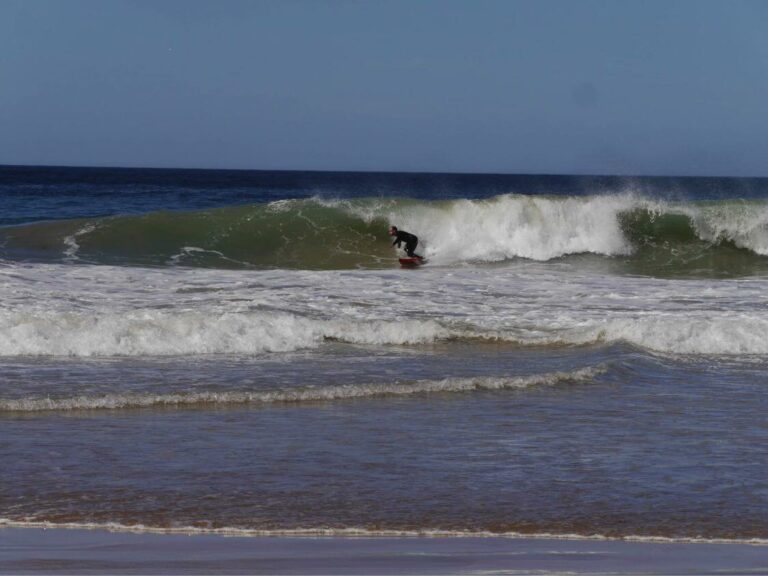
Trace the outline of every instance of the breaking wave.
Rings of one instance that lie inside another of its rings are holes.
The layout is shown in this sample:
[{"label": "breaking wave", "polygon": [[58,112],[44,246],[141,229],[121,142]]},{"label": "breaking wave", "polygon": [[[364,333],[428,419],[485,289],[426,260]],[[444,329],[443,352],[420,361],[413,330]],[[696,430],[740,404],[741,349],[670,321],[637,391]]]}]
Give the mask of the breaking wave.
[{"label": "breaking wave", "polygon": [[402,345],[428,343],[451,335],[448,330],[433,320],[371,321],[353,321],[312,319],[288,313],[266,312],[239,313],[203,312],[166,312],[154,310],[140,310],[123,313],[114,312],[97,315],[70,313],[31,314],[3,312],[0,316],[0,356],[30,355],[67,356],[165,356],[191,354],[258,354],[272,352],[284,352],[315,347],[328,339],[355,344],[383,344]]},{"label": "breaking wave", "polygon": [[714,274],[741,274],[768,270],[768,201],[744,200],[697,202],[674,202],[647,199],[630,194],[579,196],[535,196],[508,194],[480,200],[421,201],[412,199],[372,198],[333,200],[320,198],[284,200],[269,203],[189,212],[167,212],[27,224],[0,229],[0,257],[12,260],[36,259],[136,265],[247,268],[340,269],[392,267],[395,256],[385,229],[391,223],[419,235],[424,254],[439,266],[466,262],[498,262],[512,259],[551,260],[577,254],[591,254],[625,260],[648,272],[702,271]]},{"label": "breaking wave", "polygon": [[150,309],[92,314],[69,312],[0,312],[0,357],[20,356],[112,357],[206,355],[219,354],[256,355],[316,348],[329,341],[358,345],[428,345],[447,340],[492,341],[524,346],[565,346],[623,342],[655,352],[685,354],[742,355],[768,354],[768,319],[744,314],[703,317],[661,313],[619,318],[571,320],[571,326],[557,325],[559,321],[542,318],[538,326],[518,327],[512,322],[507,328],[485,327],[465,322],[455,323],[448,318],[369,320],[311,318],[286,312],[163,311]]}]

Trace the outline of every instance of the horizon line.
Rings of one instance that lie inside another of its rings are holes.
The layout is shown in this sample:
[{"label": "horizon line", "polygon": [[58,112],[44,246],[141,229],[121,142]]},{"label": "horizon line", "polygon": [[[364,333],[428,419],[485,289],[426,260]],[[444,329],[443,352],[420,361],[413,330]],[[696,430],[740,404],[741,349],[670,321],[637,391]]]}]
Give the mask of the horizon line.
[{"label": "horizon line", "polygon": [[538,176],[561,177],[610,178],[659,178],[678,179],[682,178],[713,179],[768,179],[768,175],[735,176],[731,175],[652,174],[605,173],[587,172],[580,173],[552,172],[492,172],[442,171],[428,170],[360,169],[352,170],[330,169],[266,168],[179,167],[179,166],[97,165],[53,164],[6,164],[0,163],[0,169],[7,168],[31,168],[119,170],[155,170],[159,171],[258,172],[308,173],[329,174],[401,174],[424,175],[479,176]]}]

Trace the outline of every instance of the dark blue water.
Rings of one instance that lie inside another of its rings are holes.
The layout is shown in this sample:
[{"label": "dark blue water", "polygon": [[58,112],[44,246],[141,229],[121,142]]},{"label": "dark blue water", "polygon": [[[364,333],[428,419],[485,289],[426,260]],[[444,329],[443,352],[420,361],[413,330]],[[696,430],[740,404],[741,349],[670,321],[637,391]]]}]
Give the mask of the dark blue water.
[{"label": "dark blue water", "polygon": [[686,200],[760,199],[768,197],[768,178],[702,178],[471,174],[335,172],[103,168],[0,166],[0,224],[16,224],[29,221],[150,212],[161,210],[198,210],[207,208],[324,195],[347,198],[385,196],[408,197],[420,199],[480,199],[508,193],[535,195],[573,195],[606,194],[632,191],[651,197]]}]

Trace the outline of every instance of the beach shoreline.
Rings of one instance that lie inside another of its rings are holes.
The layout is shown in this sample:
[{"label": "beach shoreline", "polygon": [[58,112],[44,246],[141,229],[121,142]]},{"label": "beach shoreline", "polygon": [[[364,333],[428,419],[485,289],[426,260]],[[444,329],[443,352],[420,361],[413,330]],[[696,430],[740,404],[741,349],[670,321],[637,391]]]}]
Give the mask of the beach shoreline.
[{"label": "beach shoreline", "polygon": [[407,574],[485,574],[494,572],[531,574],[751,574],[768,573],[768,549],[765,545],[724,543],[646,542],[608,539],[542,538],[491,536],[435,537],[413,536],[240,536],[217,534],[156,534],[98,529],[10,527],[0,527],[0,574]]}]

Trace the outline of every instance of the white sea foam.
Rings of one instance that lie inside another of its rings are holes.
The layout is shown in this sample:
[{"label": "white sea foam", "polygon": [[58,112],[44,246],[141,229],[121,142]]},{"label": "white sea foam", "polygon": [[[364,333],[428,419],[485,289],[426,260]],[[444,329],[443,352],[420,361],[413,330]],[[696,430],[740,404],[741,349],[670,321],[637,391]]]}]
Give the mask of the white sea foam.
[{"label": "white sea foam", "polygon": [[63,242],[65,246],[64,255],[65,261],[75,262],[79,259],[77,255],[80,248],[77,238],[90,233],[94,231],[97,226],[94,224],[87,224],[79,229],[73,234],[64,238]]},{"label": "white sea foam", "polygon": [[740,355],[768,354],[768,319],[752,317],[748,315],[736,314],[716,318],[669,316],[662,315],[632,319],[618,319],[598,324],[585,331],[588,341],[622,341],[659,352],[671,352],[679,354],[707,354]]},{"label": "white sea foam", "polygon": [[0,355],[113,356],[208,354],[255,354],[292,351],[316,346],[328,339],[357,344],[414,344],[430,342],[449,334],[437,322],[404,320],[394,322],[374,321],[353,322],[341,320],[311,319],[288,313],[265,312],[173,311],[143,309],[119,313],[112,312],[99,314],[38,311],[34,313],[0,312]]},{"label": "white sea foam", "polygon": [[427,255],[439,262],[470,261],[497,261],[518,257],[540,260],[547,260],[569,254],[589,252],[607,255],[627,254],[632,250],[619,228],[617,213],[627,207],[628,201],[622,197],[600,198],[569,198],[560,200],[538,197],[516,196],[503,196],[488,201],[464,201],[452,203],[446,210],[419,210],[414,214],[405,216],[404,228],[420,231],[427,240]]},{"label": "white sea foam", "polygon": [[703,239],[712,242],[718,242],[724,240],[731,241],[739,247],[748,249],[760,255],[768,255],[768,206],[763,203],[758,204],[751,202],[733,202],[699,207],[687,206],[679,209],[691,218],[698,236]]},{"label": "white sea foam", "polygon": [[183,265],[189,261],[197,257],[213,256],[217,260],[227,262],[241,266],[249,267],[249,263],[238,260],[228,257],[222,252],[215,250],[205,249],[193,246],[183,246],[179,252],[168,259],[166,264],[173,266]]},{"label": "white sea foam", "polygon": [[621,541],[671,544],[675,543],[706,544],[734,544],[758,546],[768,546],[768,539],[758,538],[733,539],[723,538],[649,536],[643,535],[611,536],[597,534],[559,533],[527,533],[510,531],[496,532],[481,530],[465,530],[415,529],[409,530],[387,529],[373,529],[353,527],[343,528],[318,527],[314,528],[268,529],[230,527],[210,528],[195,526],[177,526],[171,527],[149,526],[142,524],[126,524],[115,522],[54,522],[42,520],[14,520],[0,517],[0,528],[30,528],[86,530],[100,530],[127,533],[197,535],[212,534],[223,536],[246,537],[339,537],[344,538],[367,537],[393,538],[404,537],[440,538],[495,538],[597,541]]},{"label": "white sea foam", "polygon": [[583,345],[597,343],[625,342],[654,351],[683,354],[768,355],[768,319],[739,315],[713,318],[669,316],[664,314],[622,318],[582,319],[572,316],[572,326],[565,317],[554,319],[549,327],[542,318],[541,329],[516,330],[513,322],[501,329],[499,319],[484,319],[492,326],[451,326],[450,320],[442,319],[446,326],[435,320],[317,320],[284,313],[217,313],[185,312],[173,313],[149,310],[120,314],[94,315],[70,313],[0,314],[0,356],[68,356],[72,357],[201,355],[210,354],[238,354],[253,355],[316,348],[329,340],[362,345],[420,345],[450,339],[502,341],[518,345]]},{"label": "white sea foam", "polygon": [[224,258],[224,254],[219,251],[205,249],[193,246],[183,246],[180,251],[180,252],[170,257],[168,261],[170,265],[179,265],[183,259],[192,256],[200,254],[212,254],[219,257]]},{"label": "white sea foam", "polygon": [[622,234],[617,215],[637,205],[638,201],[629,195],[581,197],[549,197],[510,194],[482,200],[459,200],[443,203],[421,203],[416,205],[398,206],[386,201],[370,206],[361,206],[348,202],[336,203],[364,219],[384,218],[404,229],[417,231],[425,246],[425,254],[436,263],[448,263],[460,261],[497,261],[518,257],[540,260],[547,260],[569,254],[589,252],[606,255],[628,254],[632,249]]},{"label": "white sea foam", "polygon": [[236,271],[193,269],[147,269],[103,266],[17,265],[0,268],[0,356],[29,355],[78,356],[146,356],[216,354],[261,354],[319,347],[329,340],[365,345],[422,345],[448,339],[484,338],[525,345],[584,344],[599,342],[625,342],[654,351],[685,354],[768,355],[768,280],[674,280],[611,276],[579,272],[566,265],[531,263],[519,268],[428,268],[417,271]]},{"label": "white sea foam", "polygon": [[63,398],[34,398],[0,399],[0,411],[36,412],[62,410],[100,410],[160,407],[191,407],[201,405],[261,405],[283,403],[298,403],[384,397],[396,397],[431,394],[520,389],[537,386],[551,386],[563,383],[573,383],[589,381],[607,369],[603,366],[594,366],[567,372],[558,372],[510,377],[447,378],[440,380],[422,380],[406,383],[380,383],[291,388],[257,392],[243,391],[152,394],[110,394],[98,396],[79,396]]}]

